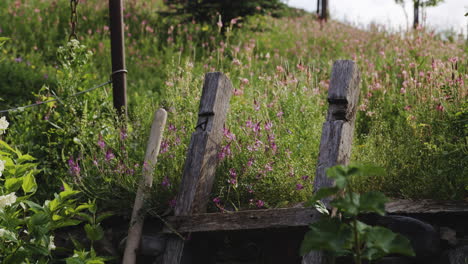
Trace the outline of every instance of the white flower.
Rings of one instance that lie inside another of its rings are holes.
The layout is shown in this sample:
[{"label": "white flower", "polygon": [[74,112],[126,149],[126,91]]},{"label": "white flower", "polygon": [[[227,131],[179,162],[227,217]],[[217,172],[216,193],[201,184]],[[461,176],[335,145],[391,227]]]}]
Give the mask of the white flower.
[{"label": "white flower", "polygon": [[49,243],[48,247],[49,251],[57,249],[56,248],[56,247],[54,243],[54,236],[50,236]]},{"label": "white flower", "polygon": [[2,175],[3,170],[4,172],[5,166],[6,161],[2,160],[0,160],[0,176],[2,176]]},{"label": "white flower", "polygon": [[7,121],[5,116],[4,116],[0,118],[0,135],[3,134],[4,134],[5,130],[8,128],[9,124],[9,122]]},{"label": "white flower", "polygon": [[5,206],[9,206],[14,203],[15,203],[17,198],[14,192],[7,195],[1,196],[0,197],[0,209],[4,208]]},{"label": "white flower", "polygon": [[15,234],[12,232],[8,230],[1,228],[0,229],[0,238],[5,238],[10,239],[15,237]]}]

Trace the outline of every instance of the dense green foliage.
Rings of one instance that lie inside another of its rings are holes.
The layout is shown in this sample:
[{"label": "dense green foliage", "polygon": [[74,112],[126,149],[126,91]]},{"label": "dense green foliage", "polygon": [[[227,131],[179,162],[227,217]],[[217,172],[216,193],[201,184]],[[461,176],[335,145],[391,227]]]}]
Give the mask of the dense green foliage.
[{"label": "dense green foliage", "polygon": [[125,11],[128,76],[129,122],[125,130],[117,123],[113,112],[109,86],[75,97],[74,93],[83,91],[107,80],[110,72],[108,13],[104,2],[90,0],[79,4],[78,43],[67,44],[69,29],[69,6],[60,2],[8,0],[0,2],[0,20],[9,22],[1,25],[1,36],[11,37],[1,55],[6,59],[0,62],[0,80],[2,108],[28,103],[21,97],[28,93],[30,102],[59,98],[56,102],[9,113],[7,117],[12,126],[4,139],[37,157],[41,170],[37,181],[48,187],[38,191],[39,196],[58,190],[63,179],[109,207],[119,208],[128,213],[142,169],[144,152],[153,112],[161,106],[169,110],[168,124],[155,173],[154,193],[150,211],[161,212],[171,205],[178,186],[190,135],[194,127],[204,72],[221,71],[228,75],[235,87],[219,157],[221,161],[210,208],[224,210],[285,206],[304,201],[311,191],[321,131],[327,105],[326,98],[332,61],[338,59],[352,59],[357,61],[362,75],[361,101],[357,120],[352,159],[378,164],[388,171],[384,176],[353,179],[356,191],[379,190],[392,197],[459,199],[466,197],[467,175],[467,54],[460,42],[444,42],[436,35],[423,29],[403,34],[391,34],[379,28],[373,28],[366,32],[332,21],[322,28],[312,15],[278,18],[261,15],[254,15],[219,25],[217,19],[213,21],[186,20],[183,16],[161,16],[155,11],[166,10],[158,1],[128,1]]},{"label": "dense green foliage", "polygon": [[229,23],[233,19],[244,17],[256,14],[265,14],[269,13],[278,15],[287,10],[287,6],[279,0],[240,0],[236,1],[224,0],[166,0],[165,2],[170,9],[176,10],[179,15],[184,15],[191,20],[193,19],[197,21],[209,21],[218,20],[224,23]]},{"label": "dense green foliage", "polygon": [[[380,175],[382,170],[375,167],[363,165],[356,165],[344,166],[338,165],[326,170],[327,176],[335,181],[336,185],[332,187],[322,188],[315,193],[308,201],[308,206],[314,206],[325,216],[318,221],[310,224],[310,231],[306,233],[304,240],[301,246],[301,254],[303,255],[313,250],[323,250],[333,257],[352,256],[355,264],[362,264],[363,260],[374,261],[390,254],[399,254],[411,256],[415,255],[409,240],[401,234],[397,234],[386,228],[379,226],[370,226],[358,220],[358,214],[373,213],[380,215],[385,215],[385,203],[387,199],[382,193],[373,191],[362,194],[354,193],[349,183],[352,177],[360,176],[365,177],[371,175]],[[324,205],[322,199],[328,199],[329,205],[333,207],[335,211],[330,213]]]}]

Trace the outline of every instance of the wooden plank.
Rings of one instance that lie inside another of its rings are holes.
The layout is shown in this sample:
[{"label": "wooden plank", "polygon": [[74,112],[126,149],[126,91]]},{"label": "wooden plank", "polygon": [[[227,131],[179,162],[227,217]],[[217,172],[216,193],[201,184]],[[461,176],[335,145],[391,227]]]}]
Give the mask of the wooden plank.
[{"label": "wooden plank", "polygon": [[447,201],[423,200],[413,200],[395,199],[385,204],[386,209],[387,213],[396,214],[437,214],[441,213],[445,214],[456,213],[468,213],[468,202],[464,201]]},{"label": "wooden plank", "polygon": [[[219,146],[223,135],[222,131],[226,116],[232,91],[232,85],[229,79],[223,74],[219,72],[206,74],[201,99],[196,130],[192,135],[191,142],[189,146],[180,188],[174,212],[176,216],[188,216],[197,213],[201,213],[205,212],[211,190],[214,180],[215,172],[218,161],[217,155],[219,150]],[[163,263],[168,264],[173,264],[180,263],[184,246],[184,241],[179,237],[173,236],[168,239],[165,252],[163,258]]]},{"label": "wooden plank", "polygon": [[[312,208],[298,207],[294,208],[267,209],[259,210],[252,210],[227,213],[214,213],[200,214],[189,216],[178,216],[168,217],[166,220],[170,227],[163,230],[163,233],[171,233],[176,229],[179,233],[190,232],[199,232],[224,231],[258,229],[281,228],[307,226],[312,222],[318,219],[319,215],[317,211]],[[421,200],[417,201],[399,199],[390,201],[386,205],[386,209],[387,213],[396,214],[431,214],[468,213],[468,203],[465,202]]]},{"label": "wooden plank", "polygon": [[162,231],[165,233],[171,233],[173,228],[181,233],[186,232],[226,231],[235,230],[263,229],[270,228],[281,228],[299,226],[306,226],[310,223],[316,220],[319,214],[314,208],[282,208],[280,209],[272,209],[252,210],[227,213],[217,213],[201,214],[189,216],[178,216],[170,217],[166,220],[171,226],[172,229],[166,228]]},{"label": "wooden plank", "polygon": [[157,162],[157,158],[159,153],[163,133],[167,117],[167,112],[161,108],[155,112],[145,155],[145,165],[143,169],[143,176],[137,191],[129,229],[126,244],[124,255],[122,263],[125,264],[134,264],[136,260],[137,251],[139,247],[141,238],[144,221],[145,213],[142,209],[144,204],[145,197],[152,186],[154,169]]},{"label": "wooden plank", "polygon": [[[359,95],[359,89],[360,75],[356,63],[350,60],[337,60],[333,66],[328,95],[329,106],[326,121],[323,126],[318,161],[314,183],[314,191],[324,187],[330,187],[334,184],[332,180],[327,177],[325,173],[326,169],[339,164],[346,165],[350,159],[355,119]],[[304,256],[302,264],[324,264],[331,263],[328,257],[321,252],[312,252]],[[322,201],[327,205],[330,200],[326,199]]]}]

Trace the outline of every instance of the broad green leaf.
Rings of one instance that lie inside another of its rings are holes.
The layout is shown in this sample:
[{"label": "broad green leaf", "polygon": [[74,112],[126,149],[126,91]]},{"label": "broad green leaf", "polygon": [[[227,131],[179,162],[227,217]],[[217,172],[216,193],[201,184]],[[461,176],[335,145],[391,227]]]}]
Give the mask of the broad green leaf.
[{"label": "broad green leaf", "polygon": [[79,191],[75,191],[70,189],[66,190],[65,190],[59,193],[60,198],[64,200],[70,197],[79,193],[80,193]]},{"label": "broad green leaf", "polygon": [[388,254],[401,254],[410,256],[414,256],[414,252],[408,239],[398,234],[397,234],[386,228],[378,226],[368,229],[367,235],[366,246],[368,250],[365,254],[367,259],[374,260]]},{"label": "broad green leaf", "polygon": [[90,215],[86,213],[78,212],[77,215],[82,218],[86,220],[89,223],[93,223],[94,221],[93,217]]},{"label": "broad green leaf", "polygon": [[90,203],[90,207],[88,209],[90,213],[95,214],[96,214],[97,210],[97,206],[96,203],[92,202],[94,203]]},{"label": "broad green leaf", "polygon": [[16,151],[5,142],[2,140],[0,140],[0,146],[1,146],[14,153],[16,153]]},{"label": "broad green leaf", "polygon": [[105,262],[99,258],[97,259],[89,260],[85,263],[88,264],[105,264]]},{"label": "broad green leaf", "polygon": [[335,181],[335,186],[341,189],[343,189],[347,186],[348,182],[347,176],[347,168],[343,166],[339,165],[332,167],[327,169],[326,172],[327,176]]},{"label": "broad green leaf", "polygon": [[54,221],[58,221],[63,219],[63,216],[62,216],[55,214],[52,216],[52,220]]},{"label": "broad green leaf", "polygon": [[19,190],[23,182],[23,177],[19,177],[21,178],[12,178],[6,179],[5,183],[5,187],[8,192],[15,192]]},{"label": "broad green leaf", "polygon": [[61,220],[55,223],[54,224],[54,228],[52,229],[56,229],[65,227],[70,226],[74,226],[78,225],[82,223],[82,221],[74,219],[68,219],[64,220]]},{"label": "broad green leaf", "polygon": [[330,202],[330,205],[337,208],[340,211],[348,215],[352,216],[356,216],[359,214],[360,202],[360,195],[356,193],[347,193],[343,197],[337,198]]},{"label": "broad green leaf", "polygon": [[372,212],[376,213],[380,215],[385,215],[385,204],[387,201],[387,199],[384,194],[383,194],[379,192],[369,192],[360,196],[360,207],[359,209],[361,213],[368,212]]},{"label": "broad green leaf", "polygon": [[347,255],[351,246],[352,236],[352,229],[347,225],[342,223],[337,219],[329,219],[327,218],[311,224],[310,227],[310,231],[307,232],[301,245],[300,254],[303,255],[313,250],[325,250],[337,256]]},{"label": "broad green leaf", "polygon": [[47,247],[35,245],[33,244],[25,244],[23,245],[26,250],[31,252],[32,253],[41,255],[46,256],[50,255],[49,254],[49,251]]},{"label": "broad green leaf", "polygon": [[36,159],[28,154],[24,154],[26,155],[21,155],[18,160],[18,163],[22,163],[26,161],[32,161],[36,160]]},{"label": "broad green leaf", "polygon": [[82,204],[75,208],[75,210],[76,212],[81,211],[85,209],[87,209],[92,205],[85,203],[87,204]]},{"label": "broad green leaf", "polygon": [[102,228],[99,224],[97,225],[86,224],[84,227],[86,233],[89,240],[90,239],[92,241],[97,241],[102,239],[104,235],[104,232]]},{"label": "broad green leaf", "polygon": [[361,236],[365,234],[369,228],[372,228],[372,226],[366,224],[360,221],[357,221],[357,230],[358,232]]},{"label": "broad green leaf", "polygon": [[33,225],[37,226],[41,226],[47,224],[50,220],[49,216],[46,214],[42,212],[40,212],[35,214],[31,217],[30,221]]},{"label": "broad green leaf", "polygon": [[43,207],[38,204],[28,200],[26,200],[22,202],[26,203],[29,207],[30,207],[32,211],[36,213],[39,212],[44,211]]},{"label": "broad green leaf", "polygon": [[58,209],[60,205],[60,203],[59,198],[58,200],[57,198],[49,202],[48,206],[49,206],[50,211],[52,211],[52,212]]},{"label": "broad green leaf", "polygon": [[72,258],[67,258],[66,260],[66,264],[86,264],[86,262],[77,257],[70,257]]},{"label": "broad green leaf", "polygon": [[104,212],[100,214],[99,214],[96,219],[96,222],[99,223],[103,221],[105,219],[114,215],[114,213],[112,212]]},{"label": "broad green leaf", "polygon": [[37,186],[35,178],[31,172],[27,174],[23,177],[23,179],[22,188],[25,193],[31,193],[36,191],[37,190]]}]

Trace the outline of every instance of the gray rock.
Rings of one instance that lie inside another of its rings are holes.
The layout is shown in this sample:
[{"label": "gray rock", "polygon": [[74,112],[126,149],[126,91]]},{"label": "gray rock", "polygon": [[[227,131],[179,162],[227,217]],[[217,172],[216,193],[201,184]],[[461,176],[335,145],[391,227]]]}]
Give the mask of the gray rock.
[{"label": "gray rock", "polygon": [[441,240],[445,240],[451,246],[456,246],[458,243],[456,235],[456,231],[450,228],[446,227],[441,227],[440,230],[440,236]]},{"label": "gray rock", "polygon": [[377,220],[377,224],[389,228],[394,232],[402,234],[409,239],[416,254],[417,262],[424,263],[432,263],[434,259],[433,258],[439,255],[441,251],[439,232],[431,225],[415,218],[404,216],[390,215],[388,216],[381,217]]},{"label": "gray rock", "polygon": [[468,246],[462,246],[464,247],[459,247],[455,249],[448,251],[448,255],[449,263],[447,264],[468,264]]}]

